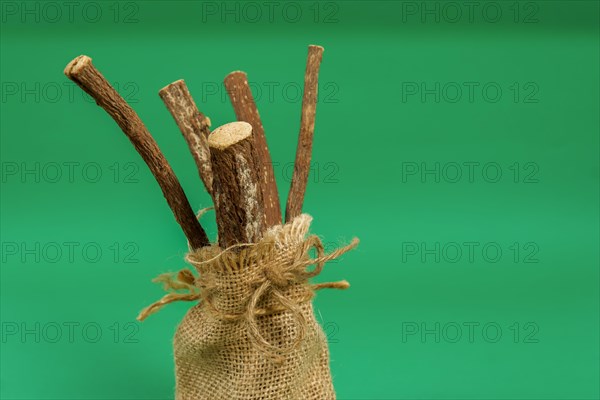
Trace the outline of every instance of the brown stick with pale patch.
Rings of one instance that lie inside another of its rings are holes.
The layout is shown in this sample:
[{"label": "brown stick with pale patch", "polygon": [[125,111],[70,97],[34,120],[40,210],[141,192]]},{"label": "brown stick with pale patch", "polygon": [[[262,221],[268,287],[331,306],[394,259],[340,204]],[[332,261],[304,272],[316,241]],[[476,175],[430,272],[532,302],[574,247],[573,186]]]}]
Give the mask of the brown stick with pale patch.
[{"label": "brown stick with pale patch", "polygon": [[212,170],[210,160],[210,154],[207,141],[208,136],[210,132],[210,119],[206,117],[203,113],[199,111],[183,79],[179,80],[168,85],[159,91],[159,95],[167,108],[173,117],[186,141],[194,159],[199,172],[200,177],[208,193],[212,195]]},{"label": "brown stick with pale patch", "polygon": [[208,141],[211,156],[213,175],[213,195],[218,229],[219,245],[223,248],[242,243],[253,243],[259,241],[267,227],[265,219],[264,204],[259,182],[260,178],[259,161],[255,148],[252,126],[245,122],[234,122],[222,126],[214,130],[210,135]]},{"label": "brown stick with pale patch", "polygon": [[185,234],[191,247],[195,249],[209,245],[208,237],[196,217],[181,186],[168,162],[160,150],[157,144],[139,117],[135,112],[92,64],[91,58],[84,56],[80,56],[69,62],[64,71],[65,75],[95,99],[96,103],[104,109],[114,120],[127,136],[150,169],[162,190],[163,194]]},{"label": "brown stick with pale patch", "polygon": [[303,202],[309,175],[315,123],[317,96],[318,98],[318,75],[324,47],[312,45],[309,48],[305,74],[303,99],[302,106],[301,123],[293,175],[290,189],[286,206],[286,223],[302,213]]},{"label": "brown stick with pale patch", "polygon": [[267,145],[264,129],[259,115],[258,110],[248,83],[247,76],[243,71],[234,71],[225,78],[224,83],[233,106],[238,121],[244,121],[252,125],[254,145],[257,154],[258,160],[257,168],[259,168],[260,174],[259,186],[264,200],[264,210],[267,227],[280,224],[282,221],[279,196],[274,175],[271,157]]}]

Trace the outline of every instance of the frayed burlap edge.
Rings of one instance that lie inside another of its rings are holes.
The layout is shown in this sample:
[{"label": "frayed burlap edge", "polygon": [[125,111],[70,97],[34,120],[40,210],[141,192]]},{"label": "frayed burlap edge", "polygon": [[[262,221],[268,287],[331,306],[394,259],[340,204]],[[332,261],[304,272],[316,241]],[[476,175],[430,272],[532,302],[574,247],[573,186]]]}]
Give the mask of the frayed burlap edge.
[{"label": "frayed burlap edge", "polygon": [[[347,245],[326,254],[322,243],[317,235],[307,235],[313,218],[307,214],[302,214],[289,223],[271,227],[259,242],[239,244],[223,249],[216,245],[206,247],[187,253],[186,260],[198,270],[199,276],[195,277],[188,268],[175,273],[161,274],[152,281],[163,284],[164,289],[170,292],[164,297],[142,310],[137,319],[141,321],[170,303],[178,301],[199,301],[218,317],[224,320],[243,320],[247,327],[249,336],[255,347],[259,349],[275,361],[282,361],[282,356],[297,347],[303,339],[306,328],[306,322],[300,311],[300,304],[312,299],[316,290],[325,289],[346,289],[350,286],[346,280],[316,284],[309,283],[309,279],[320,274],[326,262],[333,260],[356,247],[360,241],[355,238]],[[255,289],[241,309],[236,312],[220,311],[213,302],[214,292],[218,289],[211,276],[215,273],[227,273],[258,267],[262,270],[250,283]],[[295,316],[298,330],[298,334],[292,346],[285,348],[276,347],[266,341],[258,329],[256,317],[280,311],[289,311]],[[290,298],[285,289],[292,286],[300,287],[304,290],[293,290],[300,295]],[[264,297],[274,299],[265,307],[261,307]],[[316,250],[316,255],[313,259],[309,253]],[[307,269],[312,265],[316,266],[311,270]]]}]

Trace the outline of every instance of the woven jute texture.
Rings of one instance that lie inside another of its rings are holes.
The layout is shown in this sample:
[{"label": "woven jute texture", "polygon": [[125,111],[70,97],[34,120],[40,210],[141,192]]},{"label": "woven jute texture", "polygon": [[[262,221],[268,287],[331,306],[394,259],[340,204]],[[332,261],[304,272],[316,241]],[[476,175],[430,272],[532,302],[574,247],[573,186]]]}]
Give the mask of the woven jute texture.
[{"label": "woven jute texture", "polygon": [[358,239],[326,255],[318,236],[307,236],[312,218],[304,213],[288,224],[272,227],[258,243],[242,245],[224,250],[215,245],[189,253],[186,260],[196,268],[198,278],[186,269],[176,275],[162,275],[156,279],[172,292],[144,310],[138,319],[143,319],[164,305],[178,300],[201,300],[190,309],[178,327],[174,339],[174,352],[176,372],[176,400],[210,399],[215,400],[321,400],[336,399],[329,367],[329,353],[326,336],[315,318],[311,300],[316,290],[327,288],[344,289],[350,286],[346,281],[316,284],[311,284],[308,279],[319,274],[326,263],[358,245]]}]

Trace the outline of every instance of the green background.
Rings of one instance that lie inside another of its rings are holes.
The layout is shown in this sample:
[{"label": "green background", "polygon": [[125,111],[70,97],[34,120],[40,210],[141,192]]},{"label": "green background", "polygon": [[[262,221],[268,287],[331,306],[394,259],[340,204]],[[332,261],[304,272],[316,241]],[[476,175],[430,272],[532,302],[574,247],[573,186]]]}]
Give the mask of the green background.
[{"label": "green background", "polygon": [[[347,292],[321,292],[315,301],[317,316],[329,334],[333,380],[339,399],[595,399],[599,397],[598,143],[599,76],[598,1],[479,2],[471,18],[467,2],[291,2],[275,2],[272,16],[264,3],[135,1],[78,3],[71,18],[64,3],[3,2],[1,34],[2,138],[1,398],[6,399],[167,399],[173,396],[174,380],[171,338],[189,304],[173,304],[141,324],[134,321],[139,310],[164,294],[150,280],[159,273],[184,267],[185,240],[150,173],[116,124],[63,76],[63,68],[75,56],[86,53],[139,113],[175,170],[195,210],[211,205],[180,132],[156,93],[166,84],[184,77],[199,106],[216,127],[235,119],[221,83],[227,73],[241,68],[254,84],[283,203],[286,198],[300,120],[300,96],[308,44],[324,45],[311,179],[303,209],[314,217],[313,232],[319,234],[331,249],[358,235],[360,248],[327,267],[318,281],[346,279],[353,285]],[[201,220],[212,239],[216,234],[213,213]],[[422,170],[439,168],[439,180],[433,172],[421,175]],[[475,243],[471,259],[465,243]],[[467,165],[476,166],[470,178]],[[455,179],[457,164],[463,175]]]}]

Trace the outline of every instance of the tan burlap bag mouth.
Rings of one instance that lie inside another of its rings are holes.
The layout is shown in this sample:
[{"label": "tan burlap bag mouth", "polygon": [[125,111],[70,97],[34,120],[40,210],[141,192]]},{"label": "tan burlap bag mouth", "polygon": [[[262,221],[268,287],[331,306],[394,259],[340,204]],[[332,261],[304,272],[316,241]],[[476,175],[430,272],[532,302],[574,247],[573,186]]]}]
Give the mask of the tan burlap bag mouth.
[{"label": "tan burlap bag mouth", "polygon": [[[170,293],[142,311],[138,319],[142,320],[166,304],[176,301],[200,301],[188,311],[177,329],[174,340],[174,352],[176,372],[176,400],[215,400],[310,400],[335,399],[329,366],[329,352],[325,334],[315,318],[311,300],[316,290],[327,288],[346,289],[350,285],[345,281],[316,284],[310,284],[309,279],[319,274],[327,261],[334,259],[357,246],[359,239],[326,255],[320,239],[316,235],[307,236],[312,218],[304,213],[287,224],[272,227],[258,243],[238,245],[225,250],[215,245],[189,253],[186,258],[199,274],[197,278],[188,270],[159,276],[155,281],[162,282]],[[310,257],[314,249],[316,256]]]}]

